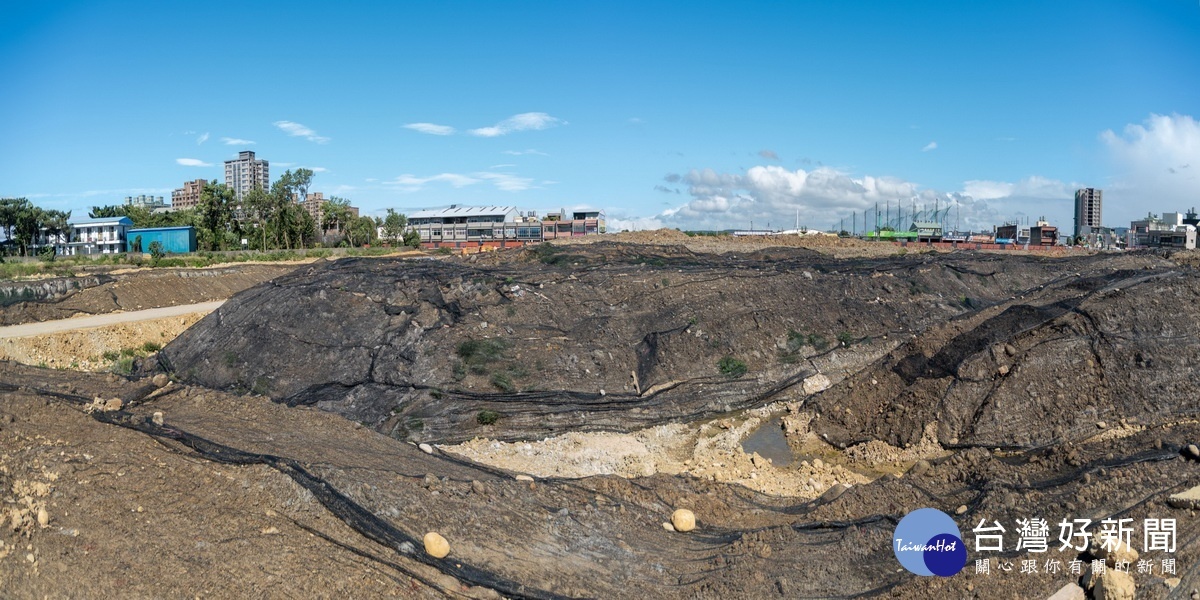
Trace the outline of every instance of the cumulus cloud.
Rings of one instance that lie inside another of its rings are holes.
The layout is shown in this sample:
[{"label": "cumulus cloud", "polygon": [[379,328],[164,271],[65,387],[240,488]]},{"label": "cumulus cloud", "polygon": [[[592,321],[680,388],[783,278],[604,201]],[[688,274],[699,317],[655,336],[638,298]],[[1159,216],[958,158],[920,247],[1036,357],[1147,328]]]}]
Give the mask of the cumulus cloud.
[{"label": "cumulus cloud", "polygon": [[[842,225],[849,230],[855,223],[859,231],[874,227],[876,217],[874,211],[878,205],[880,226],[890,216],[894,221],[901,208],[906,216],[904,222],[891,225],[908,227],[914,207],[927,218],[936,210],[948,227],[990,231],[993,226],[1011,220],[1035,219],[1044,215],[1063,228],[1069,228],[1074,185],[1042,177],[1030,177],[1017,182],[974,180],[966,183],[962,192],[946,192],[922,188],[919,184],[895,177],[866,175],[856,176],[828,167],[790,170],[775,164],[751,167],[744,174],[724,173],[709,169],[694,169],[684,174],[670,174],[663,179],[670,183],[679,182],[686,186],[690,200],[662,211],[653,217],[666,226],[687,229],[732,229],[748,227],[752,220],[755,227],[792,228],[799,214],[800,225],[824,230]],[[667,186],[657,186],[655,190],[668,191]]]},{"label": "cumulus cloud", "polygon": [[563,120],[542,112],[531,112],[514,115],[492,126],[468,130],[471,135],[483,137],[496,137],[516,132],[534,130],[542,130],[557,126],[567,124]]},{"label": "cumulus cloud", "polygon": [[935,141],[931,141],[926,145],[922,148],[922,152],[928,152],[937,149],[938,145]]},{"label": "cumulus cloud", "polygon": [[221,141],[226,145],[242,146],[249,145],[253,145],[257,143],[254,141],[239,138],[223,137],[222,136]]},{"label": "cumulus cloud", "polygon": [[212,165],[201,160],[193,158],[177,158],[176,160],[177,164],[184,166],[195,167],[211,167]]},{"label": "cumulus cloud", "polygon": [[780,159],[776,152],[768,149],[763,149],[758,152],[759,156],[766,159],[771,160],[778,162]]},{"label": "cumulus cloud", "polygon": [[272,123],[279,129],[291,136],[298,137],[303,137],[309,141],[320,144],[329,142],[330,138],[318,135],[315,131],[302,124],[290,121],[282,120]]},{"label": "cumulus cloud", "polygon": [[442,136],[452,135],[456,131],[454,127],[424,122],[412,123],[403,125],[404,128],[426,134]]},{"label": "cumulus cloud", "polygon": [[1197,204],[1197,191],[1200,187],[1200,124],[1190,115],[1164,115],[1152,114],[1140,124],[1127,124],[1119,134],[1109,129],[1099,134],[1115,172],[1114,180],[1105,193],[1104,219],[1116,223],[1143,216],[1148,203],[1153,202],[1152,211],[1182,211]]}]

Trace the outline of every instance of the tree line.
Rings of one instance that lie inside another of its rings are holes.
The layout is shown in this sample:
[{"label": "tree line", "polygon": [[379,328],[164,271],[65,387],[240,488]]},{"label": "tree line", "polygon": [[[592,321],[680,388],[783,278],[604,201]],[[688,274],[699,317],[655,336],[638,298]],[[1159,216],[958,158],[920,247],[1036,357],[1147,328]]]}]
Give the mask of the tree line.
[{"label": "tree line", "polygon": [[[406,216],[388,208],[386,218],[353,215],[348,199],[333,197],[322,203],[319,218],[315,219],[304,207],[314,171],[301,169],[287,171],[266,190],[257,187],[249,192],[238,202],[234,190],[213,180],[204,184],[197,207],[166,212],[155,212],[142,206],[126,205],[93,206],[89,213],[90,218],[130,217],[134,228],[193,226],[196,230],[198,247],[203,250],[220,251],[247,247],[254,250],[295,249],[323,246],[362,246],[380,241],[417,247],[420,241],[417,232],[408,230]],[[39,209],[24,198],[0,199],[0,227],[23,256],[42,230],[53,236],[66,230],[70,212]]]}]

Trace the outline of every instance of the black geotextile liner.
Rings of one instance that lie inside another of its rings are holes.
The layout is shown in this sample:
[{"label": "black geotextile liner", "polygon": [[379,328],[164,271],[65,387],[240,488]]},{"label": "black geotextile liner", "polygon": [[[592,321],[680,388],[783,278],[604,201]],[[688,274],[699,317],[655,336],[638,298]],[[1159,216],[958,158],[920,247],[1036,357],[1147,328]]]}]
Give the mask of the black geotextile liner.
[{"label": "black geotextile liner", "polygon": [[[224,464],[265,464],[294,480],[336,517],[379,546],[363,553],[404,573],[406,560],[417,560],[474,585],[490,587],[509,597],[796,597],[926,597],[937,592],[960,596],[969,582],[982,597],[1043,594],[1065,583],[1064,576],[982,577],[965,572],[950,579],[916,577],[897,570],[890,539],[898,518],[919,507],[934,506],[953,514],[957,504],[967,508],[956,520],[970,545],[970,530],[978,520],[1011,522],[1037,515],[1056,522],[1060,518],[1179,517],[1178,558],[1181,591],[1199,585],[1200,525],[1185,512],[1165,508],[1163,499],[1200,479],[1200,465],[1180,457],[1180,445],[1200,436],[1197,424],[1151,428],[1131,436],[1088,445],[1071,444],[1004,453],[969,448],[937,461],[920,476],[888,477],[853,488],[834,500],[798,501],[761,495],[737,486],[712,485],[682,477],[554,479],[520,482],[504,473],[441,454],[429,456],[408,445],[383,440],[392,450],[368,456],[351,441],[316,440],[307,451],[300,439],[281,445],[279,454],[263,450],[280,444],[262,436],[271,425],[258,422],[252,432],[216,424],[202,436],[171,425],[157,426],[135,411],[153,410],[160,397],[126,411],[92,413],[101,422],[136,430],[166,441],[167,446]],[[701,495],[715,491],[729,508],[717,524],[702,513],[700,527],[689,534],[668,533],[660,525],[679,494]],[[432,559],[421,552],[421,532],[437,529],[448,536],[455,551],[445,560]],[[89,398],[26,386],[23,390],[84,405]],[[1163,597],[1167,588],[1137,577],[1149,597]],[[772,524],[740,527],[736,524],[751,513]],[[1026,554],[1012,551],[981,556],[1017,560]],[[484,482],[486,494],[472,493],[472,481]],[[1089,556],[1063,553],[1064,561]]]}]

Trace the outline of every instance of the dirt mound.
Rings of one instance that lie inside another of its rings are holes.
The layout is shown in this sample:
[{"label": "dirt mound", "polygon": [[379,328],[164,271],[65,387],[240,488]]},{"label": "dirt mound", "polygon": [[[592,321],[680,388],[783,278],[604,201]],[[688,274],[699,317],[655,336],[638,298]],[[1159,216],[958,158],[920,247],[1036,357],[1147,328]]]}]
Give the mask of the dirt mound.
[{"label": "dirt mound", "polygon": [[568,431],[626,431],[802,397],[798,384],[819,370],[839,374],[858,368],[853,351],[884,352],[914,333],[1061,279],[1063,270],[1113,271],[1127,257],[1087,257],[1057,261],[1033,257],[931,254],[880,259],[834,260],[801,248],[712,255],[677,247],[599,243],[492,253],[499,257],[422,261],[351,259],[311,265],[242,293],[179,337],[160,354],[163,368],[188,381],[216,388],[263,394],[290,404],[316,404],[400,438],[451,443],[475,438],[530,439]]},{"label": "dirt mound", "polygon": [[20,302],[0,308],[0,326],[69,318],[79,314],[97,314],[191,304],[227,298],[236,293],[287,273],[296,268],[296,264],[247,264],[235,266],[198,269],[147,269],[78,278],[55,280],[41,280],[31,284],[17,283],[9,285],[35,285],[53,290],[47,300]]},{"label": "dirt mound", "polygon": [[877,439],[897,445],[915,443],[923,427],[936,423],[940,441],[951,445],[1014,448],[1039,447],[1087,438],[1112,427],[1131,425],[1156,425],[1195,415],[1200,408],[1179,399],[1200,396],[1200,387],[1189,366],[1200,358],[1200,322],[1189,313],[1190,299],[1200,293],[1200,283],[1193,272],[1167,268],[1145,268],[1063,279],[1003,303],[939,326],[901,346],[882,361],[810,402],[808,408],[822,414],[815,429],[841,445]]}]

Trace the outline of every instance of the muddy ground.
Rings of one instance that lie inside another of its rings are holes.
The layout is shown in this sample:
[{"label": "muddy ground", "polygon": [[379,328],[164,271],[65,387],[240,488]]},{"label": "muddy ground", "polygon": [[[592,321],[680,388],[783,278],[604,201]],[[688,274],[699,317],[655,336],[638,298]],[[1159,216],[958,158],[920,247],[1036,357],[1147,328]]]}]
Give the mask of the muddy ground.
[{"label": "muddy ground", "polygon": [[[887,596],[901,597],[1045,598],[1080,574],[1003,572],[1003,566],[1031,558],[1091,561],[1089,552],[1056,551],[1057,521],[1075,518],[1177,518],[1177,550],[1143,552],[1155,570],[1131,575],[1139,598],[1190,597],[1200,586],[1200,530],[1193,510],[1169,507],[1167,497],[1200,484],[1200,466],[1187,446],[1200,440],[1190,364],[1197,359],[1196,276],[1190,257],[1129,254],[1060,258],[974,253],[839,258],[807,248],[740,247],[723,254],[682,246],[600,242],[423,262],[368,258],[314,263],[237,295],[141,365],[140,377],[121,378],[0,363],[0,515],[0,586],[18,596],[195,595],[414,597],[424,596],[766,598]],[[976,523],[1042,516],[1052,523],[1049,555],[1012,551],[970,553],[967,569],[950,579],[917,577],[900,569],[890,547],[897,520],[922,506],[951,513],[970,548]],[[761,424],[780,428],[798,460],[782,466],[740,452],[739,444]],[[437,560],[421,552],[423,534],[436,530],[450,541],[451,555]],[[700,526],[685,534],[664,526],[677,507],[694,509]],[[1175,559],[1177,574],[1160,572],[1163,558]],[[976,559],[986,560],[993,573],[976,574]]]}]

